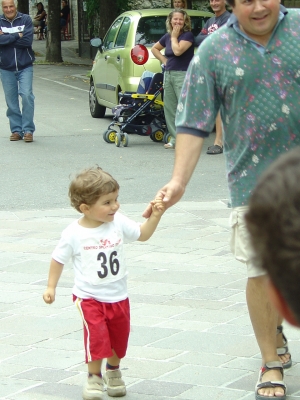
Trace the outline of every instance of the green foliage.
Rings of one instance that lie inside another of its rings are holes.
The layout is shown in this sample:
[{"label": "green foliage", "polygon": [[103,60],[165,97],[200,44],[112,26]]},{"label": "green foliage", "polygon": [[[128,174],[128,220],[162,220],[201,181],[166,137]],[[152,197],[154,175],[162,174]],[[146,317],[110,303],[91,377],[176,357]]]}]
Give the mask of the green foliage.
[{"label": "green foliage", "polygon": [[166,7],[161,1],[157,1],[153,0],[152,5],[151,9],[152,8],[155,8],[153,9],[160,8],[166,8]]},{"label": "green foliage", "polygon": [[192,8],[195,10],[198,10],[208,12],[212,12],[213,14],[213,11],[211,7],[210,6],[210,2],[208,1],[204,1],[199,4],[193,4]]},{"label": "green foliage", "polygon": [[94,24],[95,20],[99,13],[99,5],[100,1],[98,0],[86,0],[86,7],[88,22],[88,27],[91,28],[95,25]]},{"label": "green foliage", "polygon": [[129,0],[117,0],[117,6],[119,15],[120,14],[131,9],[129,5]]},{"label": "green foliage", "polygon": [[[86,8],[88,21],[88,25],[89,29],[92,29],[92,34],[95,34],[98,30],[97,26],[99,26],[99,22],[100,2],[102,0],[86,0]],[[124,12],[125,11],[130,10],[129,4],[129,0],[117,0],[117,5],[118,15]]]}]

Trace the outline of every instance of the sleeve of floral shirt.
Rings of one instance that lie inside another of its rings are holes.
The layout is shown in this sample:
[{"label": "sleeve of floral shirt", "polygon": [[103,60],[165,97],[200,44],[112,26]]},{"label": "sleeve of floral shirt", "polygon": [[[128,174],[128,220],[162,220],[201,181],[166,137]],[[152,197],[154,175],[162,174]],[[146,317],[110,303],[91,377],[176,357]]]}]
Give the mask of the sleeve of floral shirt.
[{"label": "sleeve of floral shirt", "polygon": [[213,130],[215,123],[216,116],[220,107],[220,100],[216,88],[215,55],[216,51],[212,46],[209,36],[198,49],[189,66],[182,89],[181,96],[178,103],[176,119],[176,127],[177,133],[187,133],[202,137],[207,137]]}]

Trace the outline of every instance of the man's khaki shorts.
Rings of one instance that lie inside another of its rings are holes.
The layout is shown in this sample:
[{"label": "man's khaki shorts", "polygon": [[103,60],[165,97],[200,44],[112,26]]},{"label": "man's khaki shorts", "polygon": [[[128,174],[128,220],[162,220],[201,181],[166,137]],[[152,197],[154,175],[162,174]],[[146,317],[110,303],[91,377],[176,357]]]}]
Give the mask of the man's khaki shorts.
[{"label": "man's khaki shorts", "polygon": [[250,239],[249,234],[247,230],[244,217],[248,209],[247,205],[241,207],[237,207],[232,210],[230,217],[231,234],[230,243],[231,250],[236,259],[241,262],[246,264],[248,277],[251,278],[261,276],[267,274],[262,269],[254,265],[252,261],[253,257],[253,251],[250,244]]}]

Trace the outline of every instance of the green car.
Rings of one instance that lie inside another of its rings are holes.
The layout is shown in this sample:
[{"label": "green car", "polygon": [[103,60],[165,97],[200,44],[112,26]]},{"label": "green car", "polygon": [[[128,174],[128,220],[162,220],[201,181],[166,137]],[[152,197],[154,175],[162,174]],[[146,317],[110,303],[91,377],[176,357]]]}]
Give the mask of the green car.
[{"label": "green car", "polygon": [[[96,38],[91,40],[91,45],[98,48],[91,73],[90,79],[89,102],[91,115],[95,118],[103,118],[105,114],[106,108],[114,108],[119,102],[119,93],[127,91],[132,92],[136,91],[142,73],[146,70],[153,72],[161,72],[161,67],[160,63],[152,54],[150,49],[166,32],[166,19],[172,9],[161,8],[159,9],[147,9],[127,11],[120,15],[113,23],[106,34],[103,40]],[[195,10],[186,10],[191,18],[192,30],[194,37],[198,35],[208,18],[213,17],[212,13]],[[148,61],[143,65],[138,65],[133,62],[131,57],[132,49],[137,45],[143,45],[147,48],[149,55],[147,54]]]}]

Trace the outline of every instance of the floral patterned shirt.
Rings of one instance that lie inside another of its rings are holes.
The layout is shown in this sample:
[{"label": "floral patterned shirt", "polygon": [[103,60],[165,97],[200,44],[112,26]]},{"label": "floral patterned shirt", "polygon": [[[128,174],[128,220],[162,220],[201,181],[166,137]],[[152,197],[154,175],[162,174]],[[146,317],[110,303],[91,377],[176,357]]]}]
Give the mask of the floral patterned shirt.
[{"label": "floral patterned shirt", "polygon": [[208,36],[197,51],[188,69],[177,110],[176,124],[178,133],[186,133],[206,138],[214,127],[216,116],[220,108],[223,126],[224,153],[232,207],[247,205],[250,194],[262,172],[281,154],[300,144],[300,9],[287,9],[281,6],[280,18],[266,47],[259,45],[240,31],[235,15],[228,20],[227,24]]}]

